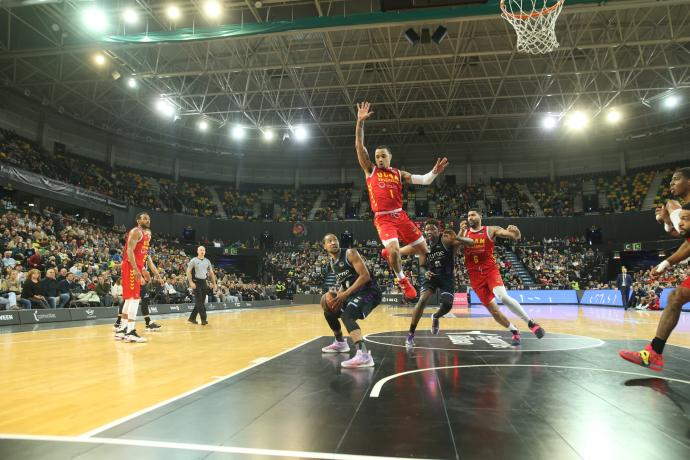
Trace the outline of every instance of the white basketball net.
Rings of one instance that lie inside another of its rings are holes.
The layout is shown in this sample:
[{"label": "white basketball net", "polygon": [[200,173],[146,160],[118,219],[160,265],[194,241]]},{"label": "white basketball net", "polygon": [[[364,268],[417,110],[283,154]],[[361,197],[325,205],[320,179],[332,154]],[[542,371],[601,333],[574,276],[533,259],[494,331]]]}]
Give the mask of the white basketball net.
[{"label": "white basketball net", "polygon": [[533,54],[544,54],[554,50],[559,46],[555,32],[555,25],[563,6],[564,0],[501,0],[500,6],[502,11],[502,15],[515,29],[517,36],[517,51]]}]

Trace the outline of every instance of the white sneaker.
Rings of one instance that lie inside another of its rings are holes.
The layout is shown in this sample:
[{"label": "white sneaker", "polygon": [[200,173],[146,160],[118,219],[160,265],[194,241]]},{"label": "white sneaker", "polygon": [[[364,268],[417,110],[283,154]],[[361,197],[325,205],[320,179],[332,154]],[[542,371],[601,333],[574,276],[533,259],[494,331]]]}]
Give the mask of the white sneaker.
[{"label": "white sneaker", "polygon": [[372,357],[369,352],[363,352],[358,349],[354,357],[348,360],[341,363],[341,366],[345,368],[365,368],[374,366],[374,362]]},{"label": "white sneaker", "polygon": [[138,335],[135,329],[125,334],[125,335],[124,341],[125,340],[129,342],[133,342],[140,343],[147,342],[147,339]]},{"label": "white sneaker", "polygon": [[117,330],[116,331],[114,337],[115,340],[124,340],[125,336],[127,332],[126,330],[126,326],[122,328]]},{"label": "white sneaker", "polygon": [[340,342],[336,340],[330,345],[322,348],[322,353],[345,353],[351,351],[347,341]]}]

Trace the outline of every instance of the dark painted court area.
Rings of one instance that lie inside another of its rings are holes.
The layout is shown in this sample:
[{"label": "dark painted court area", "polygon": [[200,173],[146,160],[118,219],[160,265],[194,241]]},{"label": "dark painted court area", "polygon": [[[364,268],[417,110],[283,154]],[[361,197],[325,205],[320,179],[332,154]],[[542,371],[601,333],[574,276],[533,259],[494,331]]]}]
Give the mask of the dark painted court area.
[{"label": "dark painted court area", "polygon": [[[346,370],[339,365],[348,355],[321,355],[320,348],[333,340],[325,336],[219,383],[96,435],[114,442],[162,441],[175,445],[111,445],[18,440],[2,441],[2,458],[60,458],[103,459],[128,457],[178,459],[219,458],[299,458],[310,453],[322,453],[311,458],[344,458],[336,454],[449,459],[690,459],[690,349],[668,346],[666,369],[658,374],[621,361],[616,352],[621,347],[642,347],[644,342],[603,341],[588,337],[548,333],[543,341],[526,335],[522,347],[509,347],[509,334],[500,330],[442,331],[438,337],[419,331],[415,349],[404,348],[404,330],[368,335],[368,344],[376,362],[375,368]],[[258,450],[244,453],[235,448],[253,448]]]}]

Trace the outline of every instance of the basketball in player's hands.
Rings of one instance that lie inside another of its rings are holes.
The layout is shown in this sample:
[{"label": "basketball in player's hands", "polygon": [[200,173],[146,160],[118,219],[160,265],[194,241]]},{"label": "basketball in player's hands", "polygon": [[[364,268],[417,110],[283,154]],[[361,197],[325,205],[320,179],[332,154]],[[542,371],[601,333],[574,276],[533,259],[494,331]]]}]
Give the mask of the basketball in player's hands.
[{"label": "basketball in player's hands", "polygon": [[324,309],[332,313],[338,313],[339,307],[335,306],[335,300],[337,296],[334,292],[328,292],[322,296],[321,304]]}]

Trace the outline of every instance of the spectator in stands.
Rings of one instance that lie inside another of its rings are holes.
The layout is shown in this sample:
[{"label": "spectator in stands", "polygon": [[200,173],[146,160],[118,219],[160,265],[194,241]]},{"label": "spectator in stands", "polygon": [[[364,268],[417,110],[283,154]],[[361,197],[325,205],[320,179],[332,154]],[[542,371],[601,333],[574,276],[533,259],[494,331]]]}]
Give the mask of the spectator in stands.
[{"label": "spectator in stands", "polygon": [[111,294],[112,284],[111,286],[110,280],[106,278],[104,274],[100,274],[97,278],[97,282],[95,284],[95,291],[98,296],[102,307],[110,307],[113,303],[113,298]]},{"label": "spectator in stands", "polygon": [[45,278],[41,282],[41,291],[51,308],[64,308],[68,303],[70,299],[70,295],[66,293],[62,293],[59,286],[59,283],[56,278],[55,270],[51,268],[46,271]]},{"label": "spectator in stands", "polygon": [[[22,289],[18,276],[19,270],[8,268],[6,277],[0,282],[0,291],[8,293],[8,299],[10,297],[9,293],[14,293],[17,304],[15,309],[30,309],[31,305],[30,301],[21,297]],[[19,266],[14,267],[19,269]]]},{"label": "spectator in stands", "polygon": [[4,256],[2,260],[3,266],[4,267],[10,267],[14,268],[17,263],[17,259],[16,261],[12,256],[12,250],[8,250],[4,252]]},{"label": "spectator in stands", "polygon": [[40,284],[40,272],[36,269],[32,269],[27,273],[27,278],[22,287],[22,298],[29,300],[33,309],[44,309],[49,308],[49,304],[43,294]]},{"label": "spectator in stands", "polygon": [[121,278],[118,278],[112,285],[110,294],[112,299],[112,304],[116,306],[120,306],[123,301],[123,290],[121,282]]}]

